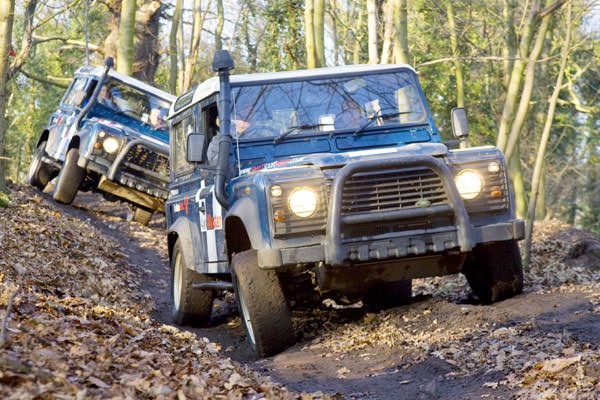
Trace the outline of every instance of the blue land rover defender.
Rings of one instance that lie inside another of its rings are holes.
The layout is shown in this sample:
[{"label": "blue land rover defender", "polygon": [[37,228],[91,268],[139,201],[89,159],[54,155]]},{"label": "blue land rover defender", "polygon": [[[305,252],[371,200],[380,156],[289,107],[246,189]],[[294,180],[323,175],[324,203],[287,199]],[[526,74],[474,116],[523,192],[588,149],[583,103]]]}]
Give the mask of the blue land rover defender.
[{"label": "blue land rover defender", "polygon": [[142,82],[112,70],[112,59],[108,58],[106,67],[83,67],[78,69],[58,108],[51,116],[46,127],[40,135],[27,177],[28,183],[43,190],[51,180],[57,177],[53,197],[57,202],[71,204],[79,190],[101,192],[106,199],[123,201],[131,205],[133,220],[144,223],[149,221],[154,211],[163,211],[168,192],[169,167],[168,162],[168,127],[165,121],[174,96]]},{"label": "blue land rover defender", "polygon": [[[200,324],[208,322],[215,292],[233,287],[252,350],[260,357],[276,354],[296,341],[290,311],[295,307],[319,304],[325,297],[340,302],[359,302],[377,309],[396,306],[411,296],[411,278],[463,273],[480,301],[490,303],[521,293],[524,278],[517,241],[524,236],[524,221],[515,218],[505,159],[498,149],[490,146],[454,150],[442,142],[414,69],[405,65],[359,65],[286,72],[228,76],[234,62],[226,51],[218,51],[212,65],[219,73],[177,99],[171,109],[170,193],[166,205],[169,256],[172,270],[172,315],[178,324]],[[467,134],[466,116],[461,108],[451,112],[454,134],[460,138]]]}]

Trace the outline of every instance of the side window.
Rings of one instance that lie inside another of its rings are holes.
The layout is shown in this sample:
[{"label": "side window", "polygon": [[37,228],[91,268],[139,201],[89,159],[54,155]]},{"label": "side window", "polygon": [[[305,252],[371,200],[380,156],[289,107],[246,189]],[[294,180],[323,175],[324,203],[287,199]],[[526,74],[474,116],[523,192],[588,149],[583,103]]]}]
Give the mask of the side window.
[{"label": "side window", "polygon": [[191,169],[193,166],[186,161],[186,147],[188,134],[194,130],[193,118],[191,115],[174,124],[172,128],[171,141],[171,163],[174,174],[178,175]]},{"label": "side window", "polygon": [[63,100],[63,104],[81,107],[84,101],[87,97],[87,93],[85,89],[87,80],[83,78],[76,78],[73,82],[66,94]]}]

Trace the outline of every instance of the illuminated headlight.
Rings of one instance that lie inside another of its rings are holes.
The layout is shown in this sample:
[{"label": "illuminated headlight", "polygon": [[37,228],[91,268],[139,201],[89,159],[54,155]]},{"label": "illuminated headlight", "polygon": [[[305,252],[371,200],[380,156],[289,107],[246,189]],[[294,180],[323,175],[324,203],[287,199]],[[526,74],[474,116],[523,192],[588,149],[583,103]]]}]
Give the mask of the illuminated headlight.
[{"label": "illuminated headlight", "polygon": [[472,170],[463,170],[458,173],[455,177],[455,183],[460,194],[463,198],[468,200],[476,198],[481,192],[483,187],[483,179],[480,174]]},{"label": "illuminated headlight", "polygon": [[317,194],[312,190],[308,188],[303,187],[293,190],[288,199],[288,207],[296,216],[305,218],[313,215],[317,207]]},{"label": "illuminated headlight", "polygon": [[104,151],[109,154],[113,154],[114,153],[118,150],[120,146],[120,141],[113,137],[107,137],[103,142],[102,146],[103,146]]}]

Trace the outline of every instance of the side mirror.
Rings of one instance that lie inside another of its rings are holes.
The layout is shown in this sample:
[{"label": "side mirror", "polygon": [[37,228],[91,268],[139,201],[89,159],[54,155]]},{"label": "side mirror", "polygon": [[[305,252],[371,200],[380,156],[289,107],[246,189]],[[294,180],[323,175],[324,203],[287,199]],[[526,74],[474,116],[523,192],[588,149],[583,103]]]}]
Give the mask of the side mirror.
[{"label": "side mirror", "polygon": [[461,107],[456,107],[451,110],[451,119],[453,134],[457,139],[462,140],[467,139],[469,132],[467,116],[465,109]]},{"label": "side mirror", "polygon": [[186,151],[186,161],[192,163],[200,163],[206,161],[205,155],[206,153],[206,135],[203,133],[196,133],[192,132],[187,136]]}]

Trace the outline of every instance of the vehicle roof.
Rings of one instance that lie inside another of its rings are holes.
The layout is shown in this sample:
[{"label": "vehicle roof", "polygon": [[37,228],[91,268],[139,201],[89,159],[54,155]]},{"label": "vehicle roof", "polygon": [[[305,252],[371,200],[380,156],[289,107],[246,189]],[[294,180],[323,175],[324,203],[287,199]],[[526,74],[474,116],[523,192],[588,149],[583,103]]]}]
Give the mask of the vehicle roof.
[{"label": "vehicle roof", "polygon": [[[144,82],[119,72],[111,68],[108,75],[130,86],[139,88],[171,103],[175,101],[176,96],[164,91]],[[75,73],[75,75],[80,75],[99,77],[104,73],[106,67],[94,66],[85,66],[79,68]]]},{"label": "vehicle roof", "polygon": [[[233,87],[262,82],[276,82],[300,80],[311,78],[325,78],[334,76],[353,75],[364,73],[388,72],[406,69],[416,73],[412,66],[405,64],[359,64],[355,65],[350,65],[288,71],[273,72],[231,75],[230,82]],[[204,81],[190,91],[178,97],[178,99],[192,95],[192,100],[175,110],[177,101],[172,104],[169,114],[169,118],[213,94],[219,92],[220,86],[218,75]]]}]

